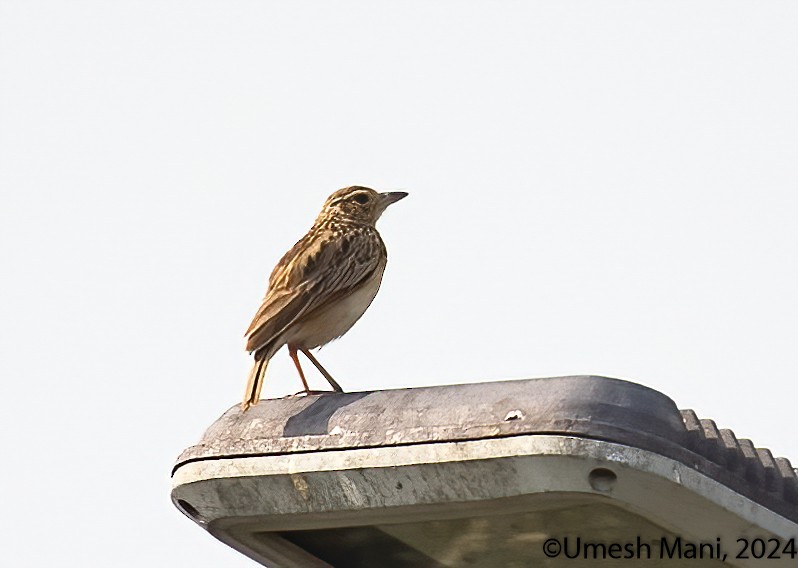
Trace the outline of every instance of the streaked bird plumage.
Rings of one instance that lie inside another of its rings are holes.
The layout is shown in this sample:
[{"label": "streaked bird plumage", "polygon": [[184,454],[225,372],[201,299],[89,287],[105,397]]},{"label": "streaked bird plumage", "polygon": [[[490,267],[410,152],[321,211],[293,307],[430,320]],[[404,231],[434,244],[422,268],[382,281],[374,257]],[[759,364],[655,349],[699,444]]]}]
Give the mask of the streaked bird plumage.
[{"label": "streaked bird plumage", "polygon": [[341,391],[340,387],[309,351],[345,334],[363,314],[376,296],[387,261],[387,250],[375,226],[380,216],[389,205],[406,196],[405,192],[380,193],[362,186],[353,186],[336,191],[328,198],[310,230],[282,258],[272,272],[265,297],[246,333],[246,349],[253,353],[255,361],[250,373],[242,407],[244,411],[258,402],[269,361],[283,345],[287,345],[305,389],[309,390],[297,356],[297,351],[303,352],[325,377],[336,391]]}]

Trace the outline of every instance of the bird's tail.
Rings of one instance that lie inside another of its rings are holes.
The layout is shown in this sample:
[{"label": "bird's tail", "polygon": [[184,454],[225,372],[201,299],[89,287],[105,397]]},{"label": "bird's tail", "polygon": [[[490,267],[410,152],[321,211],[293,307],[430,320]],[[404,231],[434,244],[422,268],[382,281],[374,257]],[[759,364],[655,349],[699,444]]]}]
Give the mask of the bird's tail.
[{"label": "bird's tail", "polygon": [[259,402],[261,391],[265,378],[269,359],[265,357],[259,360],[255,360],[252,368],[249,374],[244,398],[241,407],[243,412]]}]

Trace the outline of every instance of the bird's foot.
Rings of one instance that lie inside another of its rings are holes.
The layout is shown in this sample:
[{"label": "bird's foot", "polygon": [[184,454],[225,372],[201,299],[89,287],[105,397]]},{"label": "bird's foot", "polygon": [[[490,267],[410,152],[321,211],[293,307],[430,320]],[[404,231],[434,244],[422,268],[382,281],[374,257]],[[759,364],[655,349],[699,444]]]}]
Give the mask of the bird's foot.
[{"label": "bird's foot", "polygon": [[303,390],[287,397],[294,397],[314,395],[318,395],[334,393],[340,391],[317,390]]}]

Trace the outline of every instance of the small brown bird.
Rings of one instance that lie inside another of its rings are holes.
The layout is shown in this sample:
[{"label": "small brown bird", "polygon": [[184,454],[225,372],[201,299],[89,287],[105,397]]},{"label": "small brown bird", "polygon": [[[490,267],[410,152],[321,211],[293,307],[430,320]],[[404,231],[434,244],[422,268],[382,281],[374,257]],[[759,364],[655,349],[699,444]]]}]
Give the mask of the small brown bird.
[{"label": "small brown bird", "polygon": [[249,376],[242,407],[242,412],[258,402],[269,361],[283,345],[287,345],[306,392],[310,391],[298,359],[297,351],[304,353],[338,393],[344,391],[309,351],[345,334],[363,314],[377,294],[387,260],[387,250],[374,224],[389,205],[407,196],[405,192],[379,193],[366,187],[352,186],[334,192],[327,200],[311,229],[281,259],[271,274],[267,291],[262,303],[246,333],[247,340],[246,349],[253,353],[255,361]]}]

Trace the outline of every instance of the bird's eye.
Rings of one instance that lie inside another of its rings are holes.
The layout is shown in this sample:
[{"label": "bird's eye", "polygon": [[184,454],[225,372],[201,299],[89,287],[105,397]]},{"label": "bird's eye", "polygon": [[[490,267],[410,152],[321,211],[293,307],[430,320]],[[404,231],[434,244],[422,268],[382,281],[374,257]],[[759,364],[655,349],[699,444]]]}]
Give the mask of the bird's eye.
[{"label": "bird's eye", "polygon": [[354,200],[358,203],[360,204],[364,204],[368,203],[369,199],[370,199],[368,194],[364,193],[359,193],[354,196]]}]

